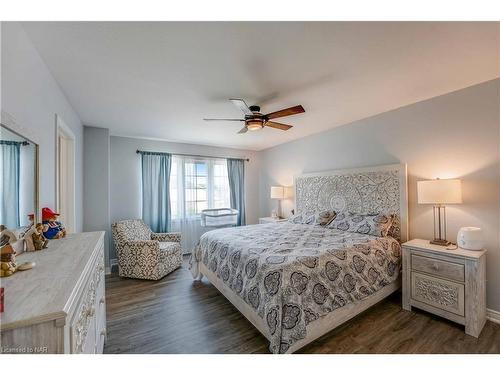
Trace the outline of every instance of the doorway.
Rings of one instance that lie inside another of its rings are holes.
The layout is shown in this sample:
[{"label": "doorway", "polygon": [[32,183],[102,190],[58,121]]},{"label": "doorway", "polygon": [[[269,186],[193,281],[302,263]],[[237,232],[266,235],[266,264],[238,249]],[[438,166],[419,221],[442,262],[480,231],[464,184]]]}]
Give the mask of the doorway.
[{"label": "doorway", "polygon": [[75,138],[74,134],[68,126],[63,121],[60,116],[56,115],[56,206],[56,210],[60,215],[59,219],[66,228],[67,233],[74,233],[76,225],[75,208]]}]

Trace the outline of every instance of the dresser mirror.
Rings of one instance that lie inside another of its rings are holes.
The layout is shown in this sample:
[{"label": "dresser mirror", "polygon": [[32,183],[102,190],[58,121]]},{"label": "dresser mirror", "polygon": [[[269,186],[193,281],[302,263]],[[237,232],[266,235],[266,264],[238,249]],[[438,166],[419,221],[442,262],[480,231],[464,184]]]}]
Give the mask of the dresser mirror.
[{"label": "dresser mirror", "polygon": [[2,123],[0,129],[0,200],[0,223],[3,229],[8,229],[14,232],[21,233],[35,221],[39,219],[38,206],[38,145],[34,142],[8,127]]}]

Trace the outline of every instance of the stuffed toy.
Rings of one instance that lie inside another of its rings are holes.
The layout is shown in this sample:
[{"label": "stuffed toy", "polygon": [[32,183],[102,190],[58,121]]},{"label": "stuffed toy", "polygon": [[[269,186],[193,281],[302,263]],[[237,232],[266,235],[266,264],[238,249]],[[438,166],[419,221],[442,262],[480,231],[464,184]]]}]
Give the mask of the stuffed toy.
[{"label": "stuffed toy", "polygon": [[31,213],[27,215],[29,223],[29,225],[27,225],[28,229],[32,227],[33,226],[35,221],[34,215],[35,214]]},{"label": "stuffed toy", "polygon": [[57,239],[65,237],[66,231],[64,227],[60,222],[56,220],[59,214],[54,212],[48,207],[44,207],[42,210],[43,235],[48,239]]},{"label": "stuffed toy", "polygon": [[11,245],[8,244],[0,248],[0,277],[5,277],[10,276],[17,271],[17,265],[15,261],[16,260],[15,256],[15,252]]},{"label": "stuffed toy", "polygon": [[36,250],[41,250],[48,247],[47,244],[48,244],[48,240],[44,237],[43,232],[44,226],[42,223],[38,223],[37,225],[36,223],[35,229],[31,235],[35,251]]},{"label": "stuffed toy", "polygon": [[0,247],[8,244],[12,244],[16,242],[17,238],[15,234],[3,225],[0,225]]},{"label": "stuffed toy", "polygon": [[35,222],[33,213],[29,214],[27,216],[29,223],[21,229],[20,234],[20,238],[21,238],[25,237],[27,233],[31,231],[34,226],[34,222]]}]

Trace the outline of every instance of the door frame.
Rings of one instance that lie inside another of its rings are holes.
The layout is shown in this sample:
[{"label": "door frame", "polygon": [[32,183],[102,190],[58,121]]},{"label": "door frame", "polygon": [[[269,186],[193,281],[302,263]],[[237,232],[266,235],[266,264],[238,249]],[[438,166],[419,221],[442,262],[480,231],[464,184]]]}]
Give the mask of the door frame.
[{"label": "door frame", "polygon": [[55,163],[56,169],[55,173],[56,193],[56,212],[60,213],[61,211],[60,172],[61,174],[59,161],[60,155],[60,138],[62,138],[69,141],[70,149],[69,148],[70,159],[67,165],[68,167],[69,177],[72,187],[72,191],[70,191],[71,196],[69,198],[70,206],[67,213],[68,217],[64,217],[63,225],[64,225],[68,233],[74,233],[76,230],[76,161],[75,138],[73,131],[69,128],[61,117],[57,113],[55,116],[56,127],[55,150]]}]

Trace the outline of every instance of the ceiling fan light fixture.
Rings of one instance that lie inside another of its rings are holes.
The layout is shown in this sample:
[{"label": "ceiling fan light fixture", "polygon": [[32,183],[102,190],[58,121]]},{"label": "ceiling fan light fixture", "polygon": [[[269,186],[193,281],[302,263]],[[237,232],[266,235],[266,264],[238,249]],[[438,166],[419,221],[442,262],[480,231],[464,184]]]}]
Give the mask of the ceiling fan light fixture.
[{"label": "ceiling fan light fixture", "polygon": [[263,120],[261,119],[249,119],[251,120],[247,120],[246,125],[248,130],[252,131],[259,130],[263,128]]},{"label": "ceiling fan light fixture", "polygon": [[204,121],[225,121],[244,122],[245,126],[237,134],[243,134],[249,131],[255,131],[260,130],[266,127],[272,128],[284,131],[291,129],[293,126],[273,121],[268,121],[277,118],[294,115],[305,112],[304,108],[300,105],[265,114],[261,114],[259,106],[255,105],[248,107],[243,99],[230,99],[244,114],[244,119],[223,119],[205,118]]}]

